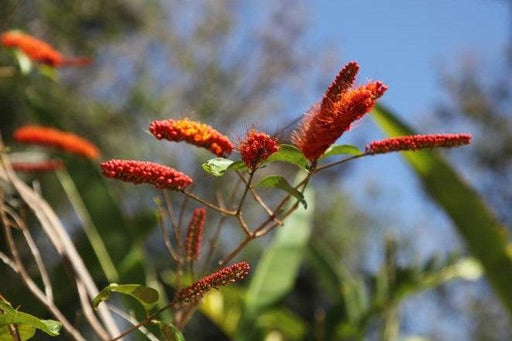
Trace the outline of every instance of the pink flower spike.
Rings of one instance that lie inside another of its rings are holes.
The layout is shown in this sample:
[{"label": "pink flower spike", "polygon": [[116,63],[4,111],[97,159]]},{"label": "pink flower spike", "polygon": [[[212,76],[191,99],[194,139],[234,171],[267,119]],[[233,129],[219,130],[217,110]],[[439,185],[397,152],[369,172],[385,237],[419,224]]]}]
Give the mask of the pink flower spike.
[{"label": "pink flower spike", "polygon": [[221,269],[201,279],[189,286],[179,291],[176,295],[174,301],[175,305],[193,303],[199,301],[206,293],[212,289],[232,283],[233,283],[244,278],[248,275],[250,268],[249,264],[246,262],[240,262]]},{"label": "pink flower spike", "polygon": [[200,255],[200,251],[202,240],[202,233],[205,223],[205,218],[206,212],[205,208],[199,208],[194,210],[192,217],[187,230],[185,247],[186,249],[186,254],[189,260],[198,260]]},{"label": "pink flower spike", "polygon": [[125,160],[118,160],[114,159],[100,164],[104,175],[108,177],[118,179],[122,181],[134,183],[134,184],[147,183],[151,184],[160,189],[167,189],[180,191],[192,184],[193,180],[187,175],[172,168],[155,163],[145,161]]},{"label": "pink flower spike", "polygon": [[427,135],[416,135],[395,137],[372,142],[366,146],[366,154],[380,154],[398,151],[412,151],[429,148],[450,148],[457,147],[469,144],[471,141],[471,134],[429,134]]}]

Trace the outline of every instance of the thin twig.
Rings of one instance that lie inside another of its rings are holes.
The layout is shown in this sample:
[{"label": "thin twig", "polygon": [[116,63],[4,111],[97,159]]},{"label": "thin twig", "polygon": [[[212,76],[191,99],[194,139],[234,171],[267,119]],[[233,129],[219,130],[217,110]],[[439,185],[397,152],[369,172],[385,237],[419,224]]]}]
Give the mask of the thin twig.
[{"label": "thin twig", "polygon": [[0,198],[0,215],[4,228],[4,232],[7,245],[22,281],[25,285],[40,302],[47,307],[57,320],[61,322],[63,327],[70,335],[74,340],[81,341],[85,341],[85,338],[80,333],[66,318],[54,304],[53,301],[49,300],[30,277],[23,264],[10,229],[8,226],[7,218],[3,208],[3,198]]},{"label": "thin twig", "polygon": [[103,271],[109,282],[117,282],[119,279],[119,275],[99,232],[91,217],[83,200],[81,197],[77,188],[68,172],[64,169],[56,172],[57,177],[69,200],[83,225],[84,231],[90,243]]},{"label": "thin twig", "polygon": [[155,312],[146,317],[145,319],[138,323],[134,325],[119,335],[111,339],[110,341],[115,341],[120,339],[143,326],[150,322],[156,316],[162,312],[170,308],[175,304],[173,300],[165,306],[159,309]]},{"label": "thin twig", "polygon": [[192,199],[197,201],[202,204],[220,213],[225,215],[234,216],[237,214],[236,211],[232,211],[223,209],[222,208],[212,204],[198,197],[194,194],[190,192],[186,191],[183,191],[184,194]]},{"label": "thin twig", "polygon": [[[138,322],[135,318],[130,315],[125,313],[121,310],[114,306],[107,304],[108,309],[134,326],[138,324]],[[159,339],[146,328],[144,326],[140,326],[138,329],[141,333],[145,335],[149,340],[154,341],[159,341]]]},{"label": "thin twig", "polygon": [[[221,231],[227,218],[227,215],[222,215],[220,218],[213,235],[210,239],[206,259],[201,273],[205,273],[210,264],[214,249],[217,247]],[[241,183],[243,182],[239,178],[234,186],[231,194],[229,198],[229,205],[233,207],[236,195],[236,194]]]},{"label": "thin twig", "polygon": [[[250,186],[249,189],[253,197],[265,211],[269,216],[269,217],[273,217],[274,213],[264,201],[252,186]],[[241,172],[237,170],[236,172],[239,176],[242,181],[247,185],[248,181],[243,175],[242,172]],[[282,226],[282,222],[279,221],[279,222]],[[276,219],[275,216],[274,219]]]},{"label": "thin twig", "polygon": [[24,222],[18,214],[8,206],[4,204],[3,208],[6,214],[10,216],[14,221],[22,232],[29,248],[36,262],[36,265],[41,276],[42,281],[45,288],[45,295],[49,300],[53,300],[53,291],[50,279],[49,278],[48,272],[42,258],[40,251],[31,235],[29,230]]},{"label": "thin twig", "polygon": [[248,193],[251,186],[252,181],[257,168],[253,168],[255,169],[252,169],[249,175],[249,178],[246,183],[244,180],[244,182],[246,186],[242,195],[241,199],[240,199],[238,207],[236,211],[236,215],[239,216],[241,212],[243,205],[245,199],[247,194]]},{"label": "thin twig", "polygon": [[10,258],[4,253],[0,251],[0,260],[5,264],[11,268],[14,272],[19,273],[19,269],[18,268],[12,259]]},{"label": "thin twig", "polygon": [[[94,298],[99,292],[91,276],[82,259],[78,253],[68,233],[55,213],[44,199],[43,199],[29,187],[18,178],[11,168],[8,160],[4,154],[0,154],[1,162],[4,168],[0,167],[0,179],[11,183],[24,201],[31,209],[39,221],[41,226],[60,255],[68,257],[78,275],[82,280],[87,289],[90,299]],[[109,311],[103,307],[99,307],[98,311],[106,327],[111,335],[117,335],[119,331]],[[3,146],[0,135],[0,150],[4,150]]]},{"label": "thin twig", "polygon": [[85,316],[91,327],[100,339],[105,340],[105,341],[110,339],[110,336],[98,320],[91,306],[90,300],[89,300],[85,286],[79,278],[75,277],[75,280],[83,313]]},{"label": "thin twig", "polygon": [[227,263],[231,261],[241,250],[255,238],[254,235],[249,235],[229,254],[220,261],[219,262],[219,266],[223,266]]},{"label": "thin twig", "polygon": [[319,167],[314,170],[314,173],[316,173],[329,168],[339,165],[352,160],[370,155],[371,154],[362,153],[364,154],[355,155],[347,158],[323,165]]},{"label": "thin twig", "polygon": [[163,209],[160,207],[158,207],[158,212],[159,224],[161,229],[162,235],[164,239],[164,243],[171,257],[172,258],[177,262],[179,261],[178,256],[172,245],[171,241],[169,237],[169,233],[165,227],[165,223],[163,215]]}]

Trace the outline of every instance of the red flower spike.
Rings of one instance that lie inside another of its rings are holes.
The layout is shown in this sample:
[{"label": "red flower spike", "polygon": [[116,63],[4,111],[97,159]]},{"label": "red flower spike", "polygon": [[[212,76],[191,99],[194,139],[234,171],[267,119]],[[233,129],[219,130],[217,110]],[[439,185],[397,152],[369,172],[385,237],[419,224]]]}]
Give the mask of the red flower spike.
[{"label": "red flower spike", "polygon": [[249,264],[246,262],[240,262],[221,269],[203,278],[189,286],[179,291],[176,295],[174,301],[175,305],[182,304],[187,304],[194,303],[200,300],[206,293],[212,289],[232,283],[233,283],[244,278],[248,275],[250,268]]},{"label": "red flower spike", "polygon": [[178,171],[172,168],[151,162],[131,160],[118,160],[114,159],[100,164],[103,173],[106,177],[118,179],[122,181],[134,183],[134,184],[147,183],[151,184],[160,189],[182,190],[188,186],[193,182],[191,178],[185,174]]},{"label": "red flower spike", "polygon": [[186,239],[186,243],[185,247],[187,256],[189,260],[198,260],[200,255],[200,251],[202,239],[202,233],[205,223],[205,218],[206,212],[205,208],[199,208],[193,211],[192,217],[187,230]]},{"label": "red flower spike", "polygon": [[165,139],[170,141],[179,142],[183,141],[207,149],[217,156],[226,156],[230,154],[234,148],[234,144],[225,136],[221,134],[216,130],[206,124],[189,120],[190,119],[184,118],[186,119],[176,120],[171,119],[158,121],[153,121],[150,125],[149,130],[158,140]]},{"label": "red flower spike", "polygon": [[91,59],[86,57],[71,58],[65,57],[51,46],[45,42],[26,34],[16,31],[10,31],[2,34],[0,39],[3,46],[11,48],[17,48],[27,55],[32,61],[39,62],[54,67],[69,65],[87,65],[91,63]]},{"label": "red flower spike", "polygon": [[366,154],[380,154],[401,151],[412,151],[429,148],[440,148],[438,147],[450,148],[457,147],[469,144],[471,141],[471,134],[430,134],[428,135],[416,135],[395,137],[373,142],[366,146]]},{"label": "red flower spike", "polygon": [[100,153],[96,146],[89,141],[74,134],[66,132],[53,128],[37,126],[25,126],[16,130],[13,135],[15,140],[22,143],[32,144],[55,147],[70,153],[81,155],[91,159],[95,159],[99,157]]},{"label": "red flower spike", "polygon": [[34,173],[35,172],[43,172],[59,170],[66,168],[63,162],[59,160],[47,160],[49,161],[33,162],[12,162],[11,165],[14,170],[20,172]]},{"label": "red flower spike", "polygon": [[280,148],[276,139],[270,137],[268,134],[254,130],[250,130],[247,135],[246,139],[242,141],[239,147],[240,152],[242,160],[246,165],[251,170],[256,168],[259,164],[267,159],[271,155],[279,150]]},{"label": "red flower spike", "polygon": [[369,83],[362,86],[350,89],[355,79],[358,69],[357,63],[351,62],[341,70],[335,80],[326,92],[320,104],[315,105],[306,115],[299,129],[293,133],[292,141],[304,154],[311,161],[318,159],[345,131],[349,130],[354,122],[360,119],[372,109],[377,99],[381,97],[387,89],[385,85],[378,81]]}]

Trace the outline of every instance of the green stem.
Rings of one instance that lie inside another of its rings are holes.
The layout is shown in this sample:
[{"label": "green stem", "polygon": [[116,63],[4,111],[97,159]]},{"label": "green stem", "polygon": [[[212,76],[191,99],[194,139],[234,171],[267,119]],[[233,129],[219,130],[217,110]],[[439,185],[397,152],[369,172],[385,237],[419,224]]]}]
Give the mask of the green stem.
[{"label": "green stem", "polygon": [[58,179],[83,225],[84,231],[93,249],[102,269],[110,283],[119,281],[119,275],[107,250],[102,238],[97,229],[91,217],[79,192],[67,170],[60,170],[56,172]]}]

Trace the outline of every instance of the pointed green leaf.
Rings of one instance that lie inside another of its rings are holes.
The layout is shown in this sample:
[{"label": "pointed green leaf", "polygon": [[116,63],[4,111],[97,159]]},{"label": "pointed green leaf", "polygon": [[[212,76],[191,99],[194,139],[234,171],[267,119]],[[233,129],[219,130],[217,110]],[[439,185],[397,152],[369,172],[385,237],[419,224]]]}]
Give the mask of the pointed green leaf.
[{"label": "pointed green leaf", "polygon": [[[506,230],[499,222],[475,190],[462,179],[438,153],[430,151],[418,151],[416,152],[404,152],[402,155],[421,181],[425,189],[430,195],[445,211],[453,222],[459,233],[465,240],[471,252],[481,263],[495,291],[501,298],[503,303],[512,314],[512,260],[509,243],[506,237]],[[381,106],[376,106],[372,116],[378,125],[388,136],[410,135],[415,133],[389,111]]]},{"label": "pointed green leaf", "polygon": [[161,340],[168,341],[185,341],[185,339],[183,335],[179,329],[171,323],[167,323],[160,321],[152,321],[152,323],[158,325],[158,326],[162,332],[163,339]]},{"label": "pointed green leaf", "polygon": [[22,328],[23,334],[30,339],[30,334],[35,335],[32,332],[32,328],[40,330],[51,336],[58,336],[62,325],[60,322],[52,320],[42,320],[32,315],[15,310],[11,305],[5,302],[0,302],[0,308],[3,312],[0,316],[0,335],[3,335],[5,331],[2,327],[7,327],[11,324],[16,324],[24,327]]},{"label": "pointed green leaf", "polygon": [[148,311],[157,303],[159,296],[158,290],[137,284],[125,284],[121,285],[113,283],[103,289],[93,300],[93,305],[95,309],[102,301],[108,300],[112,293],[115,292],[120,293],[131,296],[141,303],[145,310]]},{"label": "pointed green leaf", "polygon": [[277,152],[271,155],[265,162],[278,161],[289,163],[296,165],[302,169],[307,170],[309,163],[308,161],[302,152],[293,145],[282,144]]},{"label": "pointed green leaf", "polygon": [[234,163],[234,161],[228,159],[222,158],[214,158],[207,161],[202,164],[202,168],[208,173],[214,176],[222,176],[228,168],[228,167]]},{"label": "pointed green leaf", "polygon": [[324,154],[322,155],[320,159],[326,158],[330,156],[339,155],[361,155],[362,153],[358,147],[352,145],[348,145],[347,144],[343,145],[334,145],[328,148]]},{"label": "pointed green leaf", "polygon": [[232,163],[228,166],[226,170],[228,171],[233,170],[247,170],[247,167],[243,161],[239,160]]},{"label": "pointed green leaf", "polygon": [[307,208],[307,203],[304,198],[303,194],[289,184],[287,180],[284,177],[275,175],[276,176],[269,176],[261,180],[257,185],[261,187],[276,188],[280,189],[288,193],[297,199],[301,203],[302,203],[305,208]]}]

